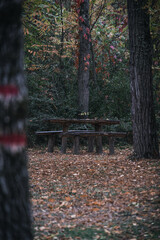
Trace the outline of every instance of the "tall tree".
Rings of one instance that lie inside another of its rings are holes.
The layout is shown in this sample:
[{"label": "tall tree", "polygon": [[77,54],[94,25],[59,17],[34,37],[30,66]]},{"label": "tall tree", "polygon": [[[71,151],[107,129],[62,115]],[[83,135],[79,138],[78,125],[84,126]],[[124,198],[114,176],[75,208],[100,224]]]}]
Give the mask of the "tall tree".
[{"label": "tall tree", "polygon": [[31,222],[28,185],[27,160],[25,150],[26,139],[24,131],[25,124],[26,104],[26,97],[27,93],[23,74],[23,47],[21,21],[22,0],[0,0],[0,77],[0,239],[5,240],[32,240]]},{"label": "tall tree", "polygon": [[157,158],[159,155],[158,143],[157,139],[155,119],[153,97],[152,76],[152,49],[150,31],[149,15],[148,10],[146,6],[147,0],[127,0],[128,8],[129,37],[130,49],[130,74],[131,84],[132,106],[133,135],[134,151],[137,157],[153,158]]},{"label": "tall tree", "polygon": [[83,114],[87,116],[89,109],[89,70],[90,60],[89,62],[90,56],[90,40],[91,42],[90,35],[89,16],[89,0],[78,0],[77,3],[78,7],[77,10],[79,18],[79,35],[80,39],[79,48],[79,59],[78,78],[78,101],[79,111],[82,116]]}]

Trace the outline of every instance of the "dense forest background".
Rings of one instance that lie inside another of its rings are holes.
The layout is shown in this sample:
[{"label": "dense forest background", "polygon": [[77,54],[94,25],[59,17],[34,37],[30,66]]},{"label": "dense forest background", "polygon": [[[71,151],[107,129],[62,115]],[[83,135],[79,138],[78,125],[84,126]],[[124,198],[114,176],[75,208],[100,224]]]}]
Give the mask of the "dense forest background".
[{"label": "dense forest background", "polygon": [[[76,1],[50,0],[26,0],[24,7],[24,16],[23,18],[25,46],[25,75],[27,79],[29,93],[28,116],[28,131],[29,147],[37,143],[35,131],[40,130],[47,130],[48,126],[44,124],[43,119],[53,117],[76,118],[78,106],[78,87],[77,80],[79,45],[79,24],[78,15],[76,7]],[[99,118],[118,119],[122,122],[115,130],[132,131],[131,116],[131,101],[130,90],[129,67],[129,50],[128,27],[127,10],[126,1],[120,1],[112,0],[108,1],[102,0],[90,0],[90,32],[91,36],[90,43],[90,53],[89,57],[90,63],[90,72],[89,87],[90,91],[89,102],[89,118]],[[160,91],[159,42],[159,29],[158,25],[160,16],[158,12],[158,2],[153,6],[148,2],[150,11],[151,29],[153,48],[153,72],[154,94],[156,117],[159,128],[160,125]]]}]

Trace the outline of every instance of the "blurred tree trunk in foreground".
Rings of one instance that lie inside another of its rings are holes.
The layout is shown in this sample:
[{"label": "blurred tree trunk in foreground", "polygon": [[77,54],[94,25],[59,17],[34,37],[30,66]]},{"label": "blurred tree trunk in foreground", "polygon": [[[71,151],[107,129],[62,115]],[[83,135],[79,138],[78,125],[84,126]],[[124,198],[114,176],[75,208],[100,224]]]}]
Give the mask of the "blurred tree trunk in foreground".
[{"label": "blurred tree trunk in foreground", "polygon": [[0,0],[0,240],[33,240],[31,226],[31,218],[29,198],[27,163],[26,153],[25,151],[26,139],[24,131],[25,124],[26,104],[26,100],[27,92],[24,79],[23,70],[23,47],[21,21],[22,0]]}]

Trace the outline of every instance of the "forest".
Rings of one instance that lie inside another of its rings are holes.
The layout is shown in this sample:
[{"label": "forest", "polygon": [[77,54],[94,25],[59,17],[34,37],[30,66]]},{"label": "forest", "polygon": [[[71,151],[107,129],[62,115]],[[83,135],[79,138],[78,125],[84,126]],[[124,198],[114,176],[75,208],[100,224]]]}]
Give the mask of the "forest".
[{"label": "forest", "polygon": [[159,153],[160,133],[160,35],[159,23],[160,19],[160,1],[149,0],[19,0],[0,0],[0,180],[0,240],[137,240],[160,240],[160,157]]},{"label": "forest", "polygon": [[[24,27],[25,49],[25,73],[29,90],[28,127],[29,146],[33,146],[40,141],[35,135],[35,130],[44,130],[48,127],[41,120],[48,117],[59,118],[77,118],[78,109],[78,73],[80,38],[80,29],[77,10],[77,6],[75,1],[38,1],[25,1],[23,23]],[[118,126],[118,130],[128,131],[132,131],[131,110],[131,103],[129,63],[129,42],[127,8],[126,1],[97,1],[90,1],[89,18],[90,51],[86,63],[90,64],[89,71],[89,101],[88,114],[89,118],[96,118],[119,119],[122,126]],[[152,8],[150,1],[150,5],[151,31],[153,46],[153,63],[152,67],[153,75],[153,86],[155,110],[158,127],[160,123],[160,87],[159,78],[160,74],[159,69],[159,29],[158,22],[159,16],[156,3]]]}]

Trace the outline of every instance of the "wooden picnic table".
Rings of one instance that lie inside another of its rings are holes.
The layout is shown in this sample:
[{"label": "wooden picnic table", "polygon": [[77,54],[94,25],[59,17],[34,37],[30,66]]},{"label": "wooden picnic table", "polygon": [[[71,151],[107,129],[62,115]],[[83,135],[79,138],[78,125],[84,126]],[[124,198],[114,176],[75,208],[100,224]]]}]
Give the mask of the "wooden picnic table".
[{"label": "wooden picnic table", "polygon": [[85,123],[86,125],[87,123],[90,124],[96,125],[94,124],[106,125],[119,124],[120,122],[119,120],[115,120],[103,119],[87,119],[89,118],[85,119],[72,119],[58,118],[54,118],[52,119],[46,119],[43,121],[48,121],[54,123],[59,123],[63,125],[68,124],[66,125],[76,124],[80,124]]},{"label": "wooden picnic table", "polygon": [[[120,121],[118,120],[100,119],[71,119],[59,118],[57,118],[52,119],[46,119],[44,120],[52,124],[60,124],[62,125],[63,133],[64,133],[68,132],[69,126],[73,124],[89,124],[93,126],[94,126],[94,128],[95,132],[99,132],[102,131],[102,126],[107,125],[111,125],[120,124]],[[97,152],[101,153],[102,151],[102,136],[98,136],[97,138],[96,136],[96,144]],[[62,143],[61,152],[64,153],[66,152],[67,142],[67,137],[64,135],[62,138]],[[91,146],[92,146],[93,137],[90,137],[88,138]]]}]

